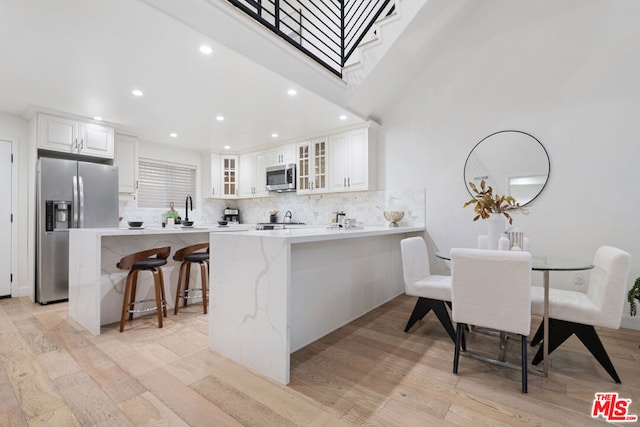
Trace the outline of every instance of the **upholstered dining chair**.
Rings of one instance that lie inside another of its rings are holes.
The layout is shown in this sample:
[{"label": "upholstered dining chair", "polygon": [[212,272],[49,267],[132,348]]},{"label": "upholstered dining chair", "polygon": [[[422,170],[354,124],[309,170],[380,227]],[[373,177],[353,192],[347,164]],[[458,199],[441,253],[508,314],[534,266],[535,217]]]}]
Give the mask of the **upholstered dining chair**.
[{"label": "upholstered dining chair", "polygon": [[[549,288],[549,354],[558,347],[574,333],[609,374],[616,383],[622,383],[596,331],[595,326],[618,329],[620,325],[624,306],[627,282],[630,270],[630,254],[620,249],[609,246],[602,246],[596,251],[586,292]],[[542,288],[534,287],[532,291],[532,314],[543,315],[544,296]],[[537,344],[543,339],[543,326],[542,322],[531,342],[532,346]],[[543,350],[541,346],[532,362],[536,366],[543,358]]]},{"label": "upholstered dining chair", "polygon": [[417,296],[418,299],[405,328],[404,332],[408,332],[414,324],[432,310],[436,315],[444,328],[453,341],[455,341],[455,333],[447,307],[451,300],[451,276],[433,275],[430,272],[427,245],[422,237],[412,237],[401,240],[401,250],[405,291],[406,295]]},{"label": "upholstered dining chair", "polygon": [[[531,314],[531,302],[530,298],[532,257],[530,253],[521,251],[506,251],[479,249],[453,248],[451,252],[452,290],[452,315],[456,325],[456,335],[453,368],[453,373],[458,373],[460,350],[464,332],[464,325],[473,325],[521,335],[521,354],[522,392],[527,394],[527,338],[530,332]],[[466,355],[482,360],[489,361],[495,364],[518,368],[518,366],[507,362],[482,356],[467,349]]]}]

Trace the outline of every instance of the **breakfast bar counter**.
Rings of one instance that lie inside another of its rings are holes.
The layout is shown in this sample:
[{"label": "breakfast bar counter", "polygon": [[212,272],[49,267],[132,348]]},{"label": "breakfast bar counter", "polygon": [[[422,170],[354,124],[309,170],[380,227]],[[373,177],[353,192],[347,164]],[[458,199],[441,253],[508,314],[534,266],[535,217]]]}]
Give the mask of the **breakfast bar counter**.
[{"label": "breakfast bar counter", "polygon": [[[95,335],[100,335],[100,326],[120,321],[123,301],[123,293],[127,271],[119,270],[116,265],[122,257],[140,251],[156,247],[170,246],[172,251],[167,264],[163,268],[165,279],[166,298],[168,307],[173,307],[180,263],[173,261],[172,257],[176,250],[189,245],[209,241],[211,234],[228,231],[248,230],[248,226],[239,225],[221,228],[216,226],[152,228],[129,229],[125,228],[90,228],[69,230],[69,316]],[[151,298],[153,293],[151,274],[140,274],[139,295],[143,298]],[[192,280],[198,280],[196,275],[192,275]]]},{"label": "breakfast bar counter", "polygon": [[297,229],[219,233],[212,233],[210,243],[212,256],[209,322],[209,343],[211,348],[225,356],[283,384],[289,383],[290,354],[404,292],[399,240],[425,230],[421,227],[366,227],[362,229],[335,229],[305,227]]}]

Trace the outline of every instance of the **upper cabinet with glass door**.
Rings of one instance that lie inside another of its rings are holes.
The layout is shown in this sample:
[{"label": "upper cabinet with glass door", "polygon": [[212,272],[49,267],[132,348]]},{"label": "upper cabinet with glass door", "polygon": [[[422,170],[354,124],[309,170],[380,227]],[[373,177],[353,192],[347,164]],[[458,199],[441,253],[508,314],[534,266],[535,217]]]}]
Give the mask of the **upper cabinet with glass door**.
[{"label": "upper cabinet with glass door", "polygon": [[322,138],[297,144],[297,194],[306,194],[314,192],[327,192],[327,138]]},{"label": "upper cabinet with glass door", "polygon": [[238,156],[232,155],[220,156],[221,161],[222,183],[222,191],[221,198],[236,198],[238,194]]}]

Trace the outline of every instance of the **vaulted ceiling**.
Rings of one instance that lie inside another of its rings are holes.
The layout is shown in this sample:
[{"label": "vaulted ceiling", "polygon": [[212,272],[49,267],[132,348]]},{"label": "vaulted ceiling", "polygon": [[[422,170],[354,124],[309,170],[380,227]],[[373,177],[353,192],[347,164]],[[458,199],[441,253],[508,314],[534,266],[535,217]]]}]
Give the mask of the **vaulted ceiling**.
[{"label": "vaulted ceiling", "polygon": [[[287,78],[230,49],[202,31],[158,9],[150,2],[126,0],[64,0],[48,1],[26,0],[2,0],[0,7],[0,111],[21,115],[30,107],[54,110],[90,118],[101,116],[104,121],[140,135],[142,139],[200,150],[220,150],[227,144],[234,151],[305,137],[360,122],[361,118]],[[210,45],[214,51],[209,55],[200,54],[199,47],[203,44]],[[245,42],[249,44],[256,33],[246,31]],[[142,90],[143,97],[132,96],[132,89]],[[183,3],[187,6],[207,3],[198,0]],[[287,95],[289,88],[298,91],[295,96]],[[332,82],[338,91],[344,82]],[[339,120],[339,115],[347,115],[347,120]],[[217,116],[224,116],[224,121],[215,120]],[[336,80],[335,75],[322,78]]]}]

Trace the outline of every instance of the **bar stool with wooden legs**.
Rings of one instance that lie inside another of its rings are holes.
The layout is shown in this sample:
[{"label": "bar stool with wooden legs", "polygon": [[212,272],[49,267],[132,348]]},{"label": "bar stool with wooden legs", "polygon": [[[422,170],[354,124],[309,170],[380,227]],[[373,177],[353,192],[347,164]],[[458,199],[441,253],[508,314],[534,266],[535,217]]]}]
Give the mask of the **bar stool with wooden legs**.
[{"label": "bar stool with wooden legs", "polygon": [[[124,257],[118,262],[117,267],[123,270],[130,270],[127,276],[124,294],[121,320],[120,327],[120,332],[124,332],[125,321],[128,312],[130,321],[135,313],[145,312],[157,310],[158,328],[163,327],[162,316],[167,317],[166,300],[164,286],[164,278],[161,266],[167,264],[167,259],[170,253],[171,248],[167,246],[138,252]],[[152,272],[154,281],[155,298],[151,299],[135,300],[136,296],[138,276],[139,271],[148,271]],[[155,300],[156,307],[136,309],[135,305]]]},{"label": "bar stool with wooden legs", "polygon": [[[205,315],[207,312],[207,290],[209,262],[209,243],[207,242],[188,246],[177,251],[173,258],[175,261],[182,262],[179,273],[179,277],[175,302],[174,314],[178,313],[180,300],[184,301],[182,306],[186,306],[188,299],[198,298],[202,297],[203,309]],[[189,288],[190,270],[193,263],[199,264],[201,273],[201,288]],[[201,295],[189,295],[194,291],[201,291]],[[207,252],[195,252],[205,248]],[[185,274],[183,283],[183,271]],[[184,290],[182,289],[184,282]]]}]

